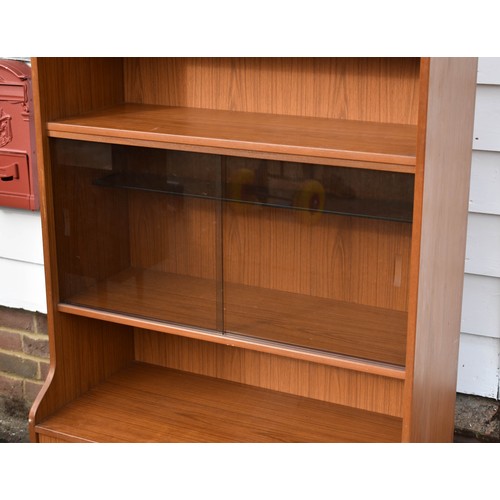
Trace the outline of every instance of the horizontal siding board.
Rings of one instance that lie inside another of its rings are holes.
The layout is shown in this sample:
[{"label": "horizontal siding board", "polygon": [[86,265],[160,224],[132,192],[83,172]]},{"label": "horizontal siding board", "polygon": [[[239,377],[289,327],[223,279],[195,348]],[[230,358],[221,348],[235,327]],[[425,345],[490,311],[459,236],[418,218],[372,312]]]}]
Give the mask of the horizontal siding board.
[{"label": "horizontal siding board", "polygon": [[496,57],[482,57],[478,59],[478,65],[477,84],[483,84],[500,85],[500,58]]},{"label": "horizontal siding board", "polygon": [[15,260],[31,263],[39,264],[43,264],[43,250],[40,213],[23,210],[0,208],[0,258]]},{"label": "horizontal siding board", "polygon": [[473,149],[477,150],[494,151],[500,151],[500,86],[496,85],[478,85],[476,96],[475,117],[474,124]]},{"label": "horizontal siding board", "polygon": [[500,359],[500,340],[496,339],[463,333],[460,337],[459,360],[458,367],[457,388],[457,392],[491,398],[498,399],[499,381]]},{"label": "horizontal siding board", "polygon": [[461,332],[496,338],[500,338],[500,278],[465,274],[464,285],[461,325]]},{"label": "horizontal siding board", "polygon": [[23,262],[0,258],[0,305],[14,308],[18,308],[45,313],[47,312],[45,293],[44,266],[42,265]]},{"label": "horizontal siding board", "polygon": [[500,378],[500,58],[479,58],[473,145],[465,271],[464,282],[457,389],[458,392],[492,398],[499,398]]},{"label": "horizontal siding board", "polygon": [[468,219],[465,270],[466,273],[476,274],[489,276],[500,277],[500,216],[496,215],[481,214],[469,213]]},{"label": "horizontal siding board", "polygon": [[500,152],[473,151],[471,170],[471,180],[469,202],[469,212],[492,214],[500,215]]}]

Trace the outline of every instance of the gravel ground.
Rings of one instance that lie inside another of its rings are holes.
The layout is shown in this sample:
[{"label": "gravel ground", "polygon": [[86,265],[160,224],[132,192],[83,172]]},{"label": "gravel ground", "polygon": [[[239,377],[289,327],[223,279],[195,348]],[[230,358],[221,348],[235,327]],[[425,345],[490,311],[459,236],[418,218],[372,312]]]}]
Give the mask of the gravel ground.
[{"label": "gravel ground", "polygon": [[500,442],[500,401],[492,399],[469,395],[457,394],[457,398],[455,416],[455,430],[458,435],[465,437],[470,437],[482,442]]},{"label": "gravel ground", "polygon": [[28,422],[28,414],[29,410],[25,404],[25,403],[19,400],[13,400],[0,397],[0,443],[25,443],[29,442]]}]

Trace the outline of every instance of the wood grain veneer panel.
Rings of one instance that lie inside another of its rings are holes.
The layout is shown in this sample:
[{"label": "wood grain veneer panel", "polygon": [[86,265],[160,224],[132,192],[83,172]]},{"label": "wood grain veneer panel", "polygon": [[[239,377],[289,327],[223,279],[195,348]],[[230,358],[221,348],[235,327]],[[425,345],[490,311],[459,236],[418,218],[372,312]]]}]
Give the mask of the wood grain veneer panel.
[{"label": "wood grain veneer panel", "polygon": [[[49,120],[77,114],[101,107],[116,104],[123,101],[123,80],[121,76],[122,61],[106,59],[93,60],[74,58],[62,60],[36,58],[32,60],[36,140],[40,197],[40,209],[42,225],[47,296],[47,309],[50,351],[50,369],[48,377],[30,412],[30,435],[32,440],[36,440],[34,428],[37,422],[79,395],[130,360],[131,354],[130,336],[123,338],[122,333],[128,330],[119,325],[105,325],[74,318],[70,319],[57,313],[56,306],[59,300],[58,265],[56,258],[56,232],[53,201],[53,174],[48,140],[46,135],[45,124]],[[109,363],[104,361],[109,355]]]},{"label": "wood grain veneer panel", "polygon": [[69,443],[70,441],[63,439],[50,436],[43,434],[37,434],[39,444],[40,443],[48,443],[52,444],[59,443]]},{"label": "wood grain veneer panel", "polygon": [[212,200],[182,197],[151,193],[131,192],[129,196],[129,214],[131,233],[131,260],[132,266],[145,269],[215,280],[217,273],[217,247],[216,238],[219,202]]},{"label": "wood grain veneer panel", "polygon": [[411,224],[406,223],[327,214],[315,214],[312,218],[311,213],[256,206],[244,206],[234,203],[226,203],[224,213],[224,278],[226,283],[240,283],[246,285],[277,290],[402,311],[407,311],[408,275],[411,239]]},{"label": "wood grain veneer panel", "polygon": [[250,112],[407,124],[417,124],[419,58],[186,58],[169,58],[163,59],[141,58],[127,58],[124,65],[125,83],[125,94],[127,102]]},{"label": "wood grain veneer panel", "polygon": [[229,154],[243,150],[255,151],[268,154],[286,154],[303,156],[305,161],[311,163],[316,158],[340,159],[402,165],[405,172],[405,166],[413,166],[415,162],[415,147],[416,129],[413,125],[266,114],[261,113],[131,104],[127,104],[47,123],[48,134],[52,137],[77,139],[80,134],[84,140],[109,140],[126,145],[127,141],[143,141],[148,144],[155,143],[157,147],[171,148],[170,144],[182,144],[194,150],[199,147],[212,148],[212,152]]},{"label": "wood grain veneer panel", "polygon": [[288,393],[395,416],[401,416],[403,380],[324,365],[316,363],[238,348],[205,342],[146,330],[136,329],[135,342],[136,360],[167,367]]},{"label": "wood grain veneer panel", "polygon": [[107,442],[368,442],[394,442],[400,439],[401,419],[331,404],[212,378],[141,364],[136,364],[112,376],[109,380],[72,403],[46,421],[37,426],[37,432],[58,438]]},{"label": "wood grain veneer panel", "polygon": [[117,312],[140,318],[157,320],[202,328],[213,329],[217,328],[216,285],[215,280],[204,279],[141,269],[130,268],[120,272],[66,299],[66,303],[79,305],[104,311]]},{"label": "wood grain veneer panel", "polygon": [[104,107],[107,107],[124,102],[123,63],[120,58],[88,58],[76,57],[74,58],[37,58],[37,83],[40,87],[40,97],[38,104],[42,110],[43,122],[84,113]]},{"label": "wood grain veneer panel", "polygon": [[477,60],[473,59],[449,58],[433,58],[423,64],[422,89],[422,102],[429,102],[421,110],[415,193],[414,241],[410,295],[408,351],[407,361],[408,377],[405,394],[404,441],[451,441],[453,437],[457,366],[465,253],[465,246],[475,93]]},{"label": "wood grain veneer panel", "polygon": [[134,342],[131,328],[121,325],[59,313],[54,318],[54,327],[57,335],[51,335],[51,369],[46,383],[38,398],[36,417],[30,416],[32,426],[58,409],[103,381],[113,373],[132,361],[134,357]]},{"label": "wood grain veneer panel", "polygon": [[404,366],[405,358],[407,314],[404,312],[326,299],[319,297],[239,285],[227,284],[224,288],[225,309],[224,314],[224,325],[225,331],[277,342],[299,346],[396,365]]}]

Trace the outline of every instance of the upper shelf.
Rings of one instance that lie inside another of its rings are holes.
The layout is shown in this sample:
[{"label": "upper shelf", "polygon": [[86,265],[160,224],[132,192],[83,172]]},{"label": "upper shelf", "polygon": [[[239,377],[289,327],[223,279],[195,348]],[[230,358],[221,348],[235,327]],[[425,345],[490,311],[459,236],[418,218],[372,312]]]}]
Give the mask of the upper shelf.
[{"label": "upper shelf", "polygon": [[408,125],[254,113],[152,105],[124,104],[100,111],[47,123],[48,136],[53,137],[172,149],[178,149],[291,160],[313,163],[350,165],[381,170],[413,173],[416,160],[416,126]]}]

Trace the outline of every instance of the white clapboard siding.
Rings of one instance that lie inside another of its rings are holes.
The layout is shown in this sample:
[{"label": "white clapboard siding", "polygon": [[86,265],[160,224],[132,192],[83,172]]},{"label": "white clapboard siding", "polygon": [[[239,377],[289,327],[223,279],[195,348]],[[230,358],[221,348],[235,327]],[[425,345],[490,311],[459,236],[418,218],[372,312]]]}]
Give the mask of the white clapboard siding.
[{"label": "white clapboard siding", "polygon": [[500,277],[500,216],[494,215],[469,213],[468,220],[465,271],[467,273],[485,275],[489,276]]},{"label": "white clapboard siding", "polygon": [[496,57],[483,57],[478,59],[478,69],[477,84],[487,84],[500,85],[500,58]]},{"label": "white clapboard siding", "polygon": [[2,258],[39,264],[43,264],[43,250],[41,226],[40,216],[39,212],[33,212],[25,210],[20,210],[4,208],[0,208],[0,258]]},{"label": "white clapboard siding", "polygon": [[46,313],[47,309],[45,295],[44,265],[0,258],[0,305],[8,307],[17,308]]},{"label": "white clapboard siding", "polygon": [[478,150],[493,151],[500,151],[500,85],[477,85],[476,100],[473,142],[473,148]]},{"label": "white clapboard siding", "polygon": [[471,174],[470,194],[469,199],[469,212],[483,213],[500,215],[500,152],[478,151],[473,151],[472,157]]},{"label": "white clapboard siding", "polygon": [[0,207],[0,305],[9,307],[25,309],[35,311],[46,312],[45,284],[44,277],[42,235],[40,213],[22,210]]},{"label": "white clapboard siding", "polygon": [[500,343],[500,58],[479,58],[478,68],[471,176],[464,285],[462,312],[457,392],[499,399]]},{"label": "white clapboard siding", "polygon": [[500,278],[485,276],[466,274],[464,281],[463,301],[461,325],[461,332],[469,334],[475,334],[489,337],[500,338]]},{"label": "white clapboard siding", "polygon": [[500,339],[471,335],[463,333],[460,338],[459,358],[457,384],[457,391],[462,393],[497,399],[499,398],[500,345]]}]

